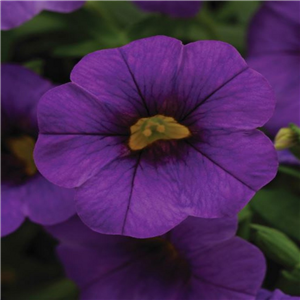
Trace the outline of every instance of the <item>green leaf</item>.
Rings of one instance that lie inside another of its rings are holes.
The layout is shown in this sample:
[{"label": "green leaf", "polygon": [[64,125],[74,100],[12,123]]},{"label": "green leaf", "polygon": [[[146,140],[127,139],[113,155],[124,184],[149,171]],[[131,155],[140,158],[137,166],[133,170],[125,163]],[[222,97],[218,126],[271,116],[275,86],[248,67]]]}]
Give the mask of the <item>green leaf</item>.
[{"label": "green leaf", "polygon": [[284,292],[285,293],[291,295],[300,296],[300,266],[297,267],[291,271],[283,270],[280,275],[278,282],[276,284],[276,288],[278,288]]},{"label": "green leaf", "polygon": [[250,227],[255,230],[254,237],[254,241],[257,246],[262,250],[267,257],[286,268],[295,268],[300,262],[300,251],[296,244],[280,231],[264,226],[254,224]]},{"label": "green leaf", "polygon": [[289,166],[280,165],[278,169],[278,171],[300,179],[300,170],[297,169]]},{"label": "green leaf", "polygon": [[62,279],[37,291],[32,294],[28,295],[23,295],[22,299],[27,300],[60,300],[73,300],[78,298],[78,290],[74,283],[71,281],[67,279]]},{"label": "green leaf", "polygon": [[44,64],[44,61],[40,59],[34,59],[36,60],[32,60],[25,63],[22,65],[25,67],[32,70],[34,72],[41,75],[42,73],[43,68]]},{"label": "green leaf", "polygon": [[153,14],[132,26],[128,33],[131,40],[143,38],[158,35],[165,35],[179,39],[183,41],[184,43],[199,40],[203,40],[212,38],[212,35],[209,26],[204,19],[191,18],[193,19],[176,19],[161,15],[157,14]]},{"label": "green leaf", "polygon": [[261,2],[257,1],[226,1],[226,3],[224,3],[223,7],[219,9],[218,13],[215,17],[220,21],[228,23],[228,22],[237,23],[247,24],[250,20],[259,7]]},{"label": "green leaf", "polygon": [[250,203],[250,207],[263,219],[270,225],[275,228],[283,232],[298,241],[300,241],[300,201],[299,197],[288,190],[282,189],[262,189],[253,198]]}]

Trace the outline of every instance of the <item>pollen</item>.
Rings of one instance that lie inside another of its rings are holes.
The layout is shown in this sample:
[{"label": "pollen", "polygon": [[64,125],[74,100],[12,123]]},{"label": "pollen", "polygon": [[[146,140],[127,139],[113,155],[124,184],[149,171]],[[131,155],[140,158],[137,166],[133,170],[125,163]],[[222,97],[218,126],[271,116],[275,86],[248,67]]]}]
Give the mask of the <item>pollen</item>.
[{"label": "pollen", "polygon": [[147,128],[147,129],[144,130],[143,133],[144,136],[148,137],[152,135],[152,131],[151,130]]},{"label": "pollen", "polygon": [[130,127],[131,135],[129,141],[129,147],[133,150],[140,150],[155,142],[159,140],[166,140],[181,139],[189,137],[191,135],[190,131],[187,127],[183,125],[178,123],[173,117],[169,117],[161,115],[157,115],[152,117],[139,119],[135,124]]}]

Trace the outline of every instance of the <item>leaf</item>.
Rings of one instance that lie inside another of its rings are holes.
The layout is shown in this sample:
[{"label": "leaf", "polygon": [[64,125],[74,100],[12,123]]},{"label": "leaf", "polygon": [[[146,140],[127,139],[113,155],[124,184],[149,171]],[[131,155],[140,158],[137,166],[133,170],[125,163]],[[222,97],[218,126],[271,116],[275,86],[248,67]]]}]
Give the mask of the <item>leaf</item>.
[{"label": "leaf", "polygon": [[211,24],[207,18],[199,16],[199,18],[183,19],[176,19],[166,16],[157,14],[153,14],[145,18],[141,21],[134,24],[130,29],[128,33],[129,38],[132,40],[158,35],[165,35],[179,39],[186,43],[199,40],[203,40],[215,38]]},{"label": "leaf", "polygon": [[276,188],[274,189],[263,189],[258,192],[250,202],[250,207],[263,219],[270,225],[275,228],[283,232],[298,241],[300,241],[300,200],[298,196],[290,191],[282,188]]},{"label": "leaf", "polygon": [[285,293],[291,295],[299,296],[300,294],[300,268],[299,266],[294,269],[295,270],[290,271],[284,270],[281,272],[280,277],[277,283],[276,282],[276,287],[283,291]]},{"label": "leaf", "polygon": [[300,251],[296,244],[280,231],[264,226],[254,224],[250,227],[255,230],[254,234],[254,241],[257,246],[262,250],[267,257],[286,268],[295,268],[300,262]]}]

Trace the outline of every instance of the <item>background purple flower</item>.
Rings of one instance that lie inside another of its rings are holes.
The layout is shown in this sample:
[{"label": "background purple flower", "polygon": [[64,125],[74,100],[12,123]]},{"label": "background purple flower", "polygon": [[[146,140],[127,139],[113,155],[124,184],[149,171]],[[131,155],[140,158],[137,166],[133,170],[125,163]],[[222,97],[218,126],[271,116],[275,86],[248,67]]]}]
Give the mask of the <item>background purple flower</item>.
[{"label": "background purple flower", "polygon": [[68,275],[81,289],[81,299],[116,300],[126,299],[135,300],[158,299],[194,299],[213,300],[226,299],[254,299],[261,284],[265,273],[265,262],[262,253],[254,246],[239,238],[234,236],[237,224],[236,219],[214,219],[188,218],[175,228],[163,236],[149,239],[137,239],[120,236],[112,236],[95,233],[82,224],[76,216],[66,222],[47,229],[62,242],[56,249]]},{"label": "background purple flower", "polygon": [[[77,212],[84,222],[95,231],[139,237],[150,237],[165,233],[190,215],[211,218],[235,215],[259,189],[273,178],[277,169],[276,153],[271,142],[256,127],[261,126],[270,118],[274,107],[273,95],[265,79],[259,74],[249,68],[236,50],[226,43],[211,41],[194,42],[185,46],[178,40],[162,36],[158,36],[133,42],[121,48],[98,51],[87,55],[76,65],[71,74],[72,82],[51,90],[41,100],[38,114],[40,133],[35,151],[35,160],[39,169],[45,177],[55,184],[66,187],[77,187]],[[132,151],[128,146],[130,127],[140,119],[156,115],[165,115],[173,118],[191,131],[191,138],[176,140],[160,140],[139,151]]]},{"label": "background purple flower", "polygon": [[71,12],[79,8],[83,5],[85,1],[1,1],[1,30],[8,30],[19,26],[32,18],[43,10],[54,11],[56,12],[67,13]]},{"label": "background purple flower", "polygon": [[272,292],[264,289],[260,289],[257,297],[256,300],[300,300],[300,297],[287,295],[281,292],[280,290],[276,289],[276,290]]},{"label": "background purple flower", "polygon": [[[36,111],[38,100],[46,91],[53,87],[50,83],[32,72],[22,67],[15,65],[5,64],[1,66],[1,83],[2,87],[1,94],[1,110],[2,134],[1,157],[2,176],[1,183],[1,232],[2,236],[6,235],[12,232],[20,226],[26,216],[35,222],[46,225],[51,225],[65,220],[74,214],[74,199],[73,191],[57,187],[50,183],[42,177],[30,162],[30,156],[33,163],[32,152],[34,142],[38,134]],[[27,158],[21,157],[26,152]]]},{"label": "background purple flower", "polygon": [[173,17],[180,17],[185,18],[192,17],[196,15],[200,9],[201,5],[201,1],[134,1],[134,3],[142,9],[146,11],[154,12],[158,12],[169,15]]},{"label": "background purple flower", "polygon": [[300,61],[300,42],[299,38],[300,24],[300,2],[296,1],[266,1],[262,6],[254,18],[250,26],[248,39],[249,53],[247,61],[250,66],[259,72],[264,75],[274,89],[277,101],[275,113],[265,126],[269,133],[274,137],[281,127],[287,127],[291,122],[300,125],[300,73],[299,69]]}]

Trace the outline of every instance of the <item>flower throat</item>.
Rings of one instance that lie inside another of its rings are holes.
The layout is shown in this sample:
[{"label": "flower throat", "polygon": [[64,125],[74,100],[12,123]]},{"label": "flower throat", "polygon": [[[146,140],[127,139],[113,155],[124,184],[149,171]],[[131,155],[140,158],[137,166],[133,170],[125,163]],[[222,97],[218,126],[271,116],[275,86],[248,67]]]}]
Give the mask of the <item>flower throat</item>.
[{"label": "flower throat", "polygon": [[23,135],[21,136],[8,138],[5,142],[6,146],[9,150],[12,155],[22,164],[23,168],[23,172],[28,176],[32,176],[36,174],[37,170],[33,158],[33,152],[35,144],[35,142],[33,138],[27,135]]}]

